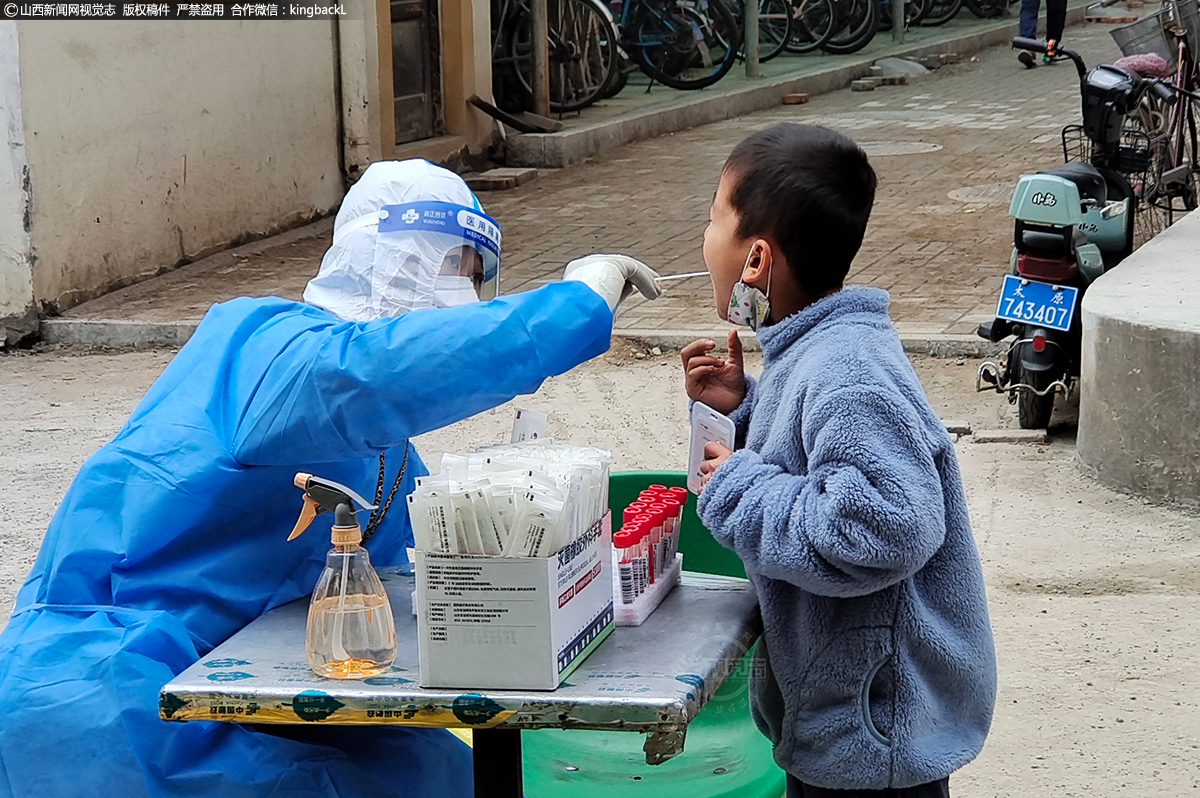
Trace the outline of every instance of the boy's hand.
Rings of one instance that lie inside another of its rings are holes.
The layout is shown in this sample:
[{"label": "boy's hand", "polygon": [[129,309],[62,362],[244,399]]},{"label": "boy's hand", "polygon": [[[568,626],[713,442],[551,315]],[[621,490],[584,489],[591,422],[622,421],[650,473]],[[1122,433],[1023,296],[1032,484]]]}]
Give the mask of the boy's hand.
[{"label": "boy's hand", "polygon": [[730,330],[728,340],[728,357],[724,360],[708,353],[717,347],[714,340],[696,340],[682,349],[681,356],[685,372],[686,393],[690,399],[702,402],[720,413],[729,414],[737,408],[746,396],[747,389],[743,365],[742,345],[736,330]]},{"label": "boy's hand", "polygon": [[700,467],[701,475],[700,492],[703,492],[704,488],[717,468],[724,463],[734,452],[717,442],[711,441],[705,444],[704,453],[705,458],[702,462]]}]

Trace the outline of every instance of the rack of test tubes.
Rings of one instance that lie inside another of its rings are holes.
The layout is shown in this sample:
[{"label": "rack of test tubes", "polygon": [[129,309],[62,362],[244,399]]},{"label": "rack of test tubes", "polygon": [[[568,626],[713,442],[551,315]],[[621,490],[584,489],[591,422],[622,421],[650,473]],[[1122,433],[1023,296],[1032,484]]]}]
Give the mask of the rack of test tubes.
[{"label": "rack of test tubes", "polygon": [[639,498],[623,510],[623,526],[613,534],[613,582],[615,621],[617,626],[638,626],[648,617],[678,582],[682,568],[683,556],[678,550],[680,528],[688,494],[686,488],[651,485],[640,493]]}]

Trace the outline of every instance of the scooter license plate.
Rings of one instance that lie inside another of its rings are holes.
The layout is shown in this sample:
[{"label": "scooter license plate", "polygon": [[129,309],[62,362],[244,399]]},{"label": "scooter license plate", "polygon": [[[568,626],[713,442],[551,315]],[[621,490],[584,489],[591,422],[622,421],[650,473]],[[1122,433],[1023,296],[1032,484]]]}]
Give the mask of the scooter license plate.
[{"label": "scooter license plate", "polygon": [[996,317],[1027,324],[1033,324],[1061,331],[1069,331],[1073,320],[1079,292],[1077,287],[1053,285],[1011,275],[1005,275]]}]

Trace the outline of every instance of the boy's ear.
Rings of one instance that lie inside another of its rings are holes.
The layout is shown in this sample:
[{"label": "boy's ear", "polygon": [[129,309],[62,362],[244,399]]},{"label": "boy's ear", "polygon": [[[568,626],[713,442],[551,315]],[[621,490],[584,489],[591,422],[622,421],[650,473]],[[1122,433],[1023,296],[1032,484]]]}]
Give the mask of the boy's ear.
[{"label": "boy's ear", "polygon": [[750,283],[765,279],[772,264],[776,257],[774,249],[769,241],[759,238],[753,243],[750,257],[742,276],[743,281]]}]

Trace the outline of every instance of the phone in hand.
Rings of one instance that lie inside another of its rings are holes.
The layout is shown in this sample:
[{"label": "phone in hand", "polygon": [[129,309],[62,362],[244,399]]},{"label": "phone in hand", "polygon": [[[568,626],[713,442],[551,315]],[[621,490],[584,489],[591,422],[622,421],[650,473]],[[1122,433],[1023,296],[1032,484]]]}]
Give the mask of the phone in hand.
[{"label": "phone in hand", "polygon": [[687,489],[698,496],[700,492],[702,477],[700,468],[703,461],[705,444],[711,441],[715,441],[732,450],[735,445],[736,429],[733,420],[698,401],[693,404],[691,412],[691,431],[687,483]]}]

